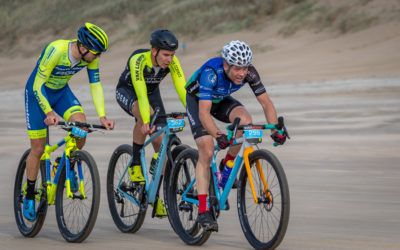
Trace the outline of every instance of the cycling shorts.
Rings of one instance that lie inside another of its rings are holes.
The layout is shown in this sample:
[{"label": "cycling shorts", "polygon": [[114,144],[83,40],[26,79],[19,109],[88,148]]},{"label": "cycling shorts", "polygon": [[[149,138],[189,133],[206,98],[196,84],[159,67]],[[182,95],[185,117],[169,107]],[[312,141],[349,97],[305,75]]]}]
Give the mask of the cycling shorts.
[{"label": "cycling shorts", "polygon": [[[60,116],[66,121],[68,121],[71,115],[77,113],[85,113],[80,103],[67,85],[60,89],[51,89],[43,85],[41,90],[43,94],[48,101],[52,109]],[[28,87],[31,84],[27,84],[27,86],[25,89],[25,112],[28,132],[31,139],[36,139],[43,138],[47,136],[46,129],[47,127],[44,121],[46,119],[46,115],[41,108],[34,94],[33,89]]]},{"label": "cycling shorts", "polygon": [[[194,139],[196,139],[205,135],[210,135],[203,126],[200,120],[199,115],[199,99],[196,95],[187,94],[186,97],[187,110],[189,121]],[[240,106],[244,106],[238,101],[230,96],[228,96],[218,103],[212,103],[212,106],[210,112],[211,115],[218,120],[225,123],[230,123],[229,116],[231,112],[234,108]]]},{"label": "cycling shorts", "polygon": [[[133,87],[128,87],[122,84],[118,84],[116,90],[116,99],[121,108],[128,114],[133,117],[132,109],[134,104],[138,99],[136,95],[135,91]],[[165,114],[165,110],[161,96],[159,86],[150,94],[148,94],[148,98],[150,106],[155,110],[158,106],[160,109],[159,114]],[[162,118],[157,118],[154,124],[156,125],[156,131],[163,127],[167,125],[166,118],[164,117]],[[135,120],[137,123],[137,119],[135,116]]]}]

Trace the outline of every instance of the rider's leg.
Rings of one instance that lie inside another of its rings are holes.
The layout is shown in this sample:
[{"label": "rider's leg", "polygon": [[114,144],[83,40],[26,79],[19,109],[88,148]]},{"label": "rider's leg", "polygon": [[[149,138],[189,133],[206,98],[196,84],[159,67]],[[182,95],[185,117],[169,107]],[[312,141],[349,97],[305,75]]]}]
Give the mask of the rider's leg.
[{"label": "rider's leg", "polygon": [[[86,118],[84,113],[74,113],[69,117],[68,122],[79,122],[86,123]],[[85,143],[86,139],[86,137],[84,138],[80,138],[76,140],[77,144],[77,147],[80,149],[82,149]]]},{"label": "rider's leg", "polygon": [[38,138],[36,139],[31,139],[31,151],[28,156],[26,160],[26,164],[27,186],[26,190],[27,194],[25,198],[24,196],[23,203],[23,215],[29,220],[33,220],[36,218],[35,203],[35,192],[34,194],[35,185],[40,165],[40,159],[44,151],[46,139],[44,138]]},{"label": "rider's leg", "polygon": [[[236,117],[240,117],[240,125],[244,125],[251,124],[252,120],[251,116],[244,106],[238,106],[234,108],[233,108],[229,115],[229,119],[232,123]],[[240,149],[241,145],[237,145],[230,147],[226,156],[223,162],[223,166],[225,165],[228,160],[233,160],[236,156],[238,152]],[[241,131],[237,131],[236,136],[238,138],[242,136],[243,132],[243,131],[239,130]]]},{"label": "rider's leg", "polygon": [[[196,185],[199,196],[203,195],[207,195],[209,186],[210,174],[210,166],[213,153],[214,144],[212,136],[208,135],[204,135],[196,139],[196,143],[198,148],[199,158],[196,167]],[[202,201],[201,202],[199,198],[199,214],[207,210],[207,202]]]}]

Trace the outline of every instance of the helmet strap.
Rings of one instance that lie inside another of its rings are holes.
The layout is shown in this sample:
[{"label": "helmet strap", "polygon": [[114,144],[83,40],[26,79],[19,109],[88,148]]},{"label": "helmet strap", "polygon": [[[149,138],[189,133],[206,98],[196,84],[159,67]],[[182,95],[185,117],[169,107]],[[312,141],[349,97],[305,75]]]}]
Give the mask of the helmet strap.
[{"label": "helmet strap", "polygon": [[81,41],[77,41],[77,45],[78,51],[81,56],[81,59],[86,62],[87,62],[84,57],[89,53],[89,52],[88,48],[87,51],[84,53],[81,52],[80,47],[83,45],[79,42]]},{"label": "helmet strap", "polygon": [[158,67],[159,65],[157,59],[157,57],[159,53],[160,49],[158,48],[157,47],[157,52],[154,58],[157,65],[154,66]]}]

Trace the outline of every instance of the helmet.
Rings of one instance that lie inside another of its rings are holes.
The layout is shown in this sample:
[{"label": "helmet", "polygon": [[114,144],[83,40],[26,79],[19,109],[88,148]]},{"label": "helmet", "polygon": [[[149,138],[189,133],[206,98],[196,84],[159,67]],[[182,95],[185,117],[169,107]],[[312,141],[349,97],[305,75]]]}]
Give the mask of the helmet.
[{"label": "helmet", "polygon": [[177,49],[178,47],[178,41],[174,34],[171,31],[163,29],[158,29],[152,32],[150,40],[150,44],[154,47],[159,49],[163,49],[173,51]]},{"label": "helmet", "polygon": [[93,24],[86,22],[84,26],[81,27],[78,31],[78,40],[85,46],[90,50],[92,50],[98,52],[103,52],[107,50],[108,44],[108,38],[105,32],[99,27]]},{"label": "helmet", "polygon": [[235,40],[237,41],[232,41],[228,43],[223,47],[222,52],[222,56],[225,61],[230,65],[241,66],[248,66],[251,64],[252,60],[252,52],[249,46],[245,43],[241,41]]}]

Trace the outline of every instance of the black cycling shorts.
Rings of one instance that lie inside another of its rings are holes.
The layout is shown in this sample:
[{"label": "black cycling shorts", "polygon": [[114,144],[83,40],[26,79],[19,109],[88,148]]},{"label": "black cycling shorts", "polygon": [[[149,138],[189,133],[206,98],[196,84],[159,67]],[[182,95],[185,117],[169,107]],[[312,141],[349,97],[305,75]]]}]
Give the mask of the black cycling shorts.
[{"label": "black cycling shorts", "polygon": [[[193,95],[187,94],[186,97],[186,107],[189,121],[194,139],[196,139],[205,135],[210,135],[203,126],[200,120],[199,115],[199,101],[198,97]],[[240,106],[244,106],[240,102],[233,98],[234,97],[229,96],[218,103],[213,103],[210,112],[213,117],[222,122],[226,123],[230,123],[229,116],[231,112],[234,108]]]},{"label": "black cycling shorts", "polygon": [[[134,117],[132,112],[132,108],[134,104],[138,99],[134,90],[133,85],[131,89],[120,84],[117,85],[116,92],[116,99],[121,108],[127,113],[131,116]],[[149,103],[154,111],[158,106],[160,109],[160,114],[165,114],[165,110],[158,86],[152,93],[148,95]],[[166,118],[164,117],[162,118],[157,118],[155,123],[157,130],[162,127],[166,126]],[[134,121],[137,121],[136,117]]]}]

